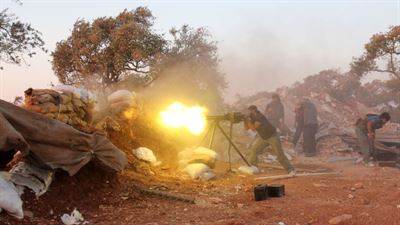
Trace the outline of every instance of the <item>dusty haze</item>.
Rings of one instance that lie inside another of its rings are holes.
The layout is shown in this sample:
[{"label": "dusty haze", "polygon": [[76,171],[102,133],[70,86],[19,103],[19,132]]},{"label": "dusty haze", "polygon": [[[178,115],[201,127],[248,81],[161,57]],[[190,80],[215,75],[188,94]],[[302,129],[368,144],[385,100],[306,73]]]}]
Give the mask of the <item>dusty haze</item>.
[{"label": "dusty haze", "polygon": [[[154,27],[158,33],[167,33],[171,27],[179,27],[183,24],[188,24],[193,27],[203,26],[209,29],[218,44],[221,62],[220,69],[225,73],[229,86],[225,94],[227,102],[233,102],[236,94],[247,95],[266,90],[270,91],[283,85],[289,85],[319,71],[332,68],[346,71],[352,58],[360,55],[363,51],[363,46],[373,34],[386,31],[390,25],[400,24],[400,0],[378,1],[252,1],[218,2],[211,4],[194,1],[190,2],[174,1],[134,1],[100,1],[95,4],[91,1],[77,2],[58,2],[24,1],[22,7],[11,1],[2,1],[2,7],[7,8],[21,18],[21,20],[30,22],[35,28],[42,32],[47,48],[52,52],[56,42],[65,39],[69,34],[74,22],[79,18],[90,20],[103,16],[115,16],[125,8],[132,9],[141,5],[149,6],[156,18]],[[44,88],[57,81],[51,68],[50,57],[41,52],[34,59],[29,59],[20,67],[2,64],[6,69],[0,72],[0,97],[9,101],[13,100],[15,96],[21,95],[27,87]],[[50,18],[63,18],[60,20],[48,19]],[[90,7],[90,11],[85,10]]]}]

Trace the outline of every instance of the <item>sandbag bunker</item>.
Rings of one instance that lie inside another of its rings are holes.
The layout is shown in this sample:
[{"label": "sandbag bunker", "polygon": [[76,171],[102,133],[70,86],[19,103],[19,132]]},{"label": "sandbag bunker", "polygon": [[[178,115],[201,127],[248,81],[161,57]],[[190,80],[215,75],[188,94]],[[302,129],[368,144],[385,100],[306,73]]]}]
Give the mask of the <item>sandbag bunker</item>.
[{"label": "sandbag bunker", "polygon": [[[0,154],[6,154],[13,151],[17,151],[22,156],[23,160],[17,164],[8,172],[0,172],[0,207],[16,218],[23,218],[22,202],[20,197],[25,187],[29,188],[38,196],[42,195],[49,187],[53,178],[54,170],[59,169],[66,171],[71,176],[75,175],[80,169],[94,158],[96,158],[105,165],[117,171],[122,170],[127,164],[127,158],[125,153],[112,144],[106,137],[100,134],[96,133],[91,134],[80,131],[62,121],[57,120],[47,115],[56,109],[48,110],[45,115],[33,112],[4,101],[0,100]],[[54,96],[61,93],[56,91],[45,94],[46,98],[34,98],[34,96],[44,96],[42,95],[36,95],[33,89],[30,95],[31,106],[43,104],[48,100],[53,101]],[[83,118],[88,118],[88,112],[78,114],[69,114]],[[78,110],[83,108],[73,104],[72,110]],[[85,125],[85,123],[79,123],[75,126]],[[58,110],[62,113],[66,110]],[[59,104],[58,108],[63,108]]]}]

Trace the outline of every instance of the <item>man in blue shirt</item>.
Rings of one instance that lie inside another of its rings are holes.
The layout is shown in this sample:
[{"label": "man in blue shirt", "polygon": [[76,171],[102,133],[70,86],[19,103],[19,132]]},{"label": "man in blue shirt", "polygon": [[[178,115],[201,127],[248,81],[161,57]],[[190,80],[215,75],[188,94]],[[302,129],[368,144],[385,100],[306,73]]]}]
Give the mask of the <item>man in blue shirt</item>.
[{"label": "man in blue shirt", "polygon": [[382,128],[391,118],[389,114],[390,113],[384,112],[383,113],[378,116],[379,115],[371,114],[367,114],[365,118],[363,119],[359,119],[356,124],[356,130],[355,130],[363,157],[364,162],[369,162],[371,155],[373,152],[373,142],[375,138],[375,130]]}]

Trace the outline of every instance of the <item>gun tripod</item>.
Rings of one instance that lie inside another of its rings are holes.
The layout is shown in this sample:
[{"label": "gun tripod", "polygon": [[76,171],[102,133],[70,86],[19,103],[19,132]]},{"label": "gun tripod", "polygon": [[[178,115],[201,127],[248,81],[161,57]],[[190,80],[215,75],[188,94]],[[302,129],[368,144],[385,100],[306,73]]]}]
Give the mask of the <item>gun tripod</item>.
[{"label": "gun tripod", "polygon": [[233,148],[239,155],[248,166],[250,166],[249,162],[246,159],[232,140],[232,134],[234,121],[230,119],[230,126],[229,135],[227,134],[221,126],[219,122],[223,120],[217,119],[208,119],[212,121],[212,122],[200,143],[200,145],[206,140],[207,136],[211,135],[208,145],[209,148],[212,149],[213,144],[216,131],[218,129],[226,139],[229,143],[228,151],[229,167],[229,172],[232,172],[231,154],[231,150],[232,146]]}]

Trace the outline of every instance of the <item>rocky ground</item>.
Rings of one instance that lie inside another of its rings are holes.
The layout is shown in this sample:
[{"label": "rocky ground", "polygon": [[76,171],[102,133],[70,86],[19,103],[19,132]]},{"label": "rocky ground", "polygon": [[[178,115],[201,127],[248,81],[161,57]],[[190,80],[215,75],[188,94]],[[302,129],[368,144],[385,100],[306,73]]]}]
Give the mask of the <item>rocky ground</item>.
[{"label": "rocky ground", "polygon": [[[236,224],[284,224],[288,225],[325,224],[380,224],[391,225],[400,224],[400,170],[395,168],[381,167],[370,167],[346,161],[340,161],[329,163],[321,157],[309,158],[297,157],[294,162],[299,171],[338,171],[339,175],[326,175],[307,177],[300,177],[278,180],[255,180],[256,177],[284,174],[282,170],[269,168],[267,164],[261,165],[262,173],[251,176],[240,175],[227,171],[228,165],[221,162],[216,167],[217,178],[211,181],[193,181],[168,167],[154,169],[144,168],[140,171],[134,170],[132,165],[122,173],[116,174],[96,164],[90,164],[73,177],[58,172],[48,192],[37,200],[31,192],[23,194],[25,214],[25,218],[19,221],[1,212],[0,224],[62,224],[60,217],[65,213],[70,213],[75,208],[80,211],[88,224]],[[270,184],[278,183],[285,184],[286,196],[279,198],[273,198],[258,202],[254,201],[253,187],[257,184]],[[177,193],[190,201],[195,199],[195,204],[140,191],[142,189],[147,189]]]}]

